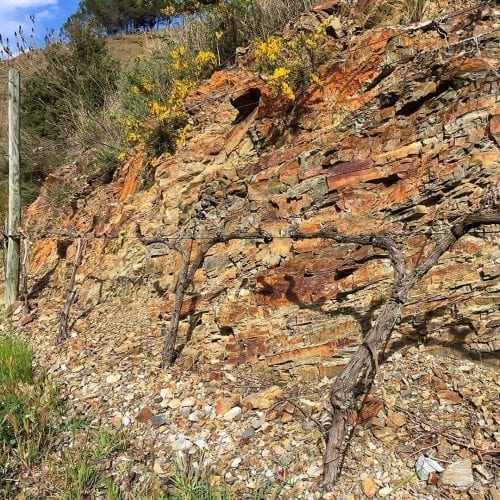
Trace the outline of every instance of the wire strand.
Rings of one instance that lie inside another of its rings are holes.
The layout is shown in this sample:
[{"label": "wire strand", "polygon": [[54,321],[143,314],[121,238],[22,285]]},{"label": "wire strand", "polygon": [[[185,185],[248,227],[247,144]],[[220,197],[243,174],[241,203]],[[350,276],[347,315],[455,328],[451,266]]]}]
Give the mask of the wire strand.
[{"label": "wire strand", "polygon": [[[38,233],[33,233],[25,232],[14,234],[8,234],[0,231],[2,238],[26,240],[68,239],[73,240],[80,239],[89,241],[94,240],[141,240],[154,239],[156,243],[182,241],[211,241],[224,236],[224,233],[215,233],[211,235],[197,236],[181,236],[175,237],[161,236],[143,236],[139,237],[132,234],[103,234],[101,235],[59,232],[44,232]],[[390,231],[383,234],[393,238],[408,238],[414,236],[424,236],[447,235],[451,232],[441,231],[435,231],[430,228],[426,230],[416,231],[403,231],[396,233]],[[468,234],[479,235],[496,234],[500,234],[500,230],[496,231],[476,230],[468,231]],[[263,233],[262,236],[255,236],[247,237],[242,230],[242,240],[253,241],[264,240],[268,235]],[[269,234],[269,237],[280,240],[289,239],[293,239],[292,236]]]}]

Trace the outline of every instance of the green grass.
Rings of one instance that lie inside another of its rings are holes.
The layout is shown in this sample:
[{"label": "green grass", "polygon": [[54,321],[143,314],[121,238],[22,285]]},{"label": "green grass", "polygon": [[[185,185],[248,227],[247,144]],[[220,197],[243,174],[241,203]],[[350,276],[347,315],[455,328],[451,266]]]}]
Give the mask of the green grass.
[{"label": "green grass", "polygon": [[[117,487],[100,468],[100,464],[128,447],[131,439],[126,433],[105,428],[89,429],[87,420],[77,418],[67,419],[64,415],[65,407],[54,384],[50,383],[43,371],[34,368],[32,349],[24,342],[17,339],[10,330],[7,335],[0,336],[0,497],[14,498],[21,488],[20,479],[42,465],[48,474],[39,481],[38,489],[48,496],[71,499],[94,497],[99,492],[106,492],[106,498],[117,498]],[[84,439],[76,439],[83,433]],[[72,446],[76,442],[84,443]]]},{"label": "green grass", "polygon": [[0,337],[0,454],[2,458],[0,464],[2,468],[30,467],[42,460],[50,447],[53,438],[56,432],[55,418],[58,414],[59,408],[57,393],[54,386],[50,384],[43,373],[35,374],[33,367],[33,354],[31,349],[23,342],[14,338],[12,333]]},{"label": "green grass", "polygon": [[195,462],[191,454],[186,458],[183,454],[178,454],[174,460],[174,465],[172,474],[169,480],[171,487],[167,498],[174,500],[229,500],[234,497],[226,488],[218,486],[211,485],[211,471],[209,467],[204,464],[205,457],[202,453]]},{"label": "green grass", "polygon": [[0,385],[11,388],[20,382],[30,384],[33,382],[33,371],[32,367],[33,359],[33,354],[30,348],[22,342],[15,339],[9,334],[0,339]]},{"label": "green grass", "polygon": [[[110,500],[140,499],[171,500],[228,500],[242,497],[234,489],[223,485],[214,485],[212,479],[215,472],[202,453],[188,456],[178,455],[172,458],[168,477],[158,477],[151,469],[136,479],[130,482],[132,459],[120,455],[131,446],[133,435],[128,431],[102,427],[97,428],[90,426],[92,418],[88,415],[83,418],[65,416],[66,405],[61,399],[55,385],[49,381],[46,375],[34,365],[32,349],[17,337],[10,329],[8,334],[0,336],[0,498],[57,498],[71,500],[102,498]],[[254,500],[278,499],[288,483],[279,481],[272,483],[266,482],[255,492]],[[154,464],[154,454],[147,461],[147,470]],[[217,471],[218,476],[223,475],[222,471]]]}]

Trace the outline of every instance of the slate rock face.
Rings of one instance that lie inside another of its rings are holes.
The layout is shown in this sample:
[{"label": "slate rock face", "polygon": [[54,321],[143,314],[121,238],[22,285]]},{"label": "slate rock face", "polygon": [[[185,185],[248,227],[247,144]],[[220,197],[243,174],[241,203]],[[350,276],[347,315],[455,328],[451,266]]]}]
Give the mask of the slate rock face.
[{"label": "slate rock face", "polygon": [[[477,12],[456,16],[445,41],[435,29],[398,31],[391,29],[368,30],[353,38],[347,50],[334,35],[327,44],[333,58],[318,70],[324,88],[311,87],[293,108],[271,99],[266,83],[242,68],[218,72],[189,97],[186,105],[194,124],[192,137],[175,155],[160,159],[151,189],[139,191],[137,179],[145,165],[141,150],[118,172],[112,183],[89,191],[72,214],[46,214],[41,198],[26,212],[26,230],[92,231],[78,278],[79,298],[75,311],[93,309],[85,327],[113,323],[113,317],[127,307],[131,337],[145,330],[159,333],[173,306],[176,275],[181,263],[179,254],[161,245],[147,250],[132,236],[137,222],[146,236],[161,228],[164,235],[177,237],[189,222],[194,209],[199,215],[197,234],[204,237],[219,228],[225,231],[264,229],[276,237],[271,245],[253,241],[234,241],[211,248],[198,272],[183,307],[180,336],[213,363],[251,363],[257,368],[316,377],[334,373],[346,362],[388,297],[393,272],[382,252],[368,247],[332,244],[321,240],[294,241],[289,238],[291,221],[305,232],[331,226],[346,234],[391,233],[413,265],[419,262],[455,218],[478,208],[483,192],[498,181],[498,143],[500,107],[497,72],[498,48],[489,32],[498,27],[494,16]],[[500,251],[491,227],[463,237],[413,291],[395,336],[396,345],[418,338],[440,346],[486,354],[498,350]],[[56,240],[36,240],[31,251],[30,273],[38,280],[50,271],[51,287],[41,291],[38,303],[48,322],[58,320],[54,299],[62,300],[73,249],[69,249],[65,260],[58,258]],[[230,103],[249,95],[259,96],[257,107],[245,117]],[[336,7],[336,2],[326,2],[307,15],[314,24]],[[145,327],[134,314],[141,310],[149,319]],[[479,52],[473,42],[457,43],[478,34]],[[103,237],[122,232],[122,240]],[[195,242],[193,250],[196,254],[201,243]]]}]

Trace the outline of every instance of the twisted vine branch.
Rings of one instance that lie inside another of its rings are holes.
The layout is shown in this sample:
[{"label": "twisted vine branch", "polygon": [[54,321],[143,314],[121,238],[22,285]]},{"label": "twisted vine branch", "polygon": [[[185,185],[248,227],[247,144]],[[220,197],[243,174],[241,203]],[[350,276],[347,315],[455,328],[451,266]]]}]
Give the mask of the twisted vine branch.
[{"label": "twisted vine branch", "polygon": [[356,409],[357,397],[354,389],[362,378],[370,381],[364,395],[370,390],[378,365],[378,349],[388,343],[394,328],[401,316],[402,309],[414,287],[438,261],[443,254],[457,241],[470,230],[481,225],[500,224],[500,213],[497,208],[496,212],[486,213],[478,212],[462,217],[451,227],[450,232],[441,239],[423,262],[411,271],[402,253],[394,240],[386,236],[349,236],[337,234],[334,230],[324,230],[307,234],[294,230],[292,236],[297,239],[309,239],[314,238],[329,239],[339,243],[351,243],[368,245],[385,250],[394,269],[394,278],[390,298],[361,345],[344,369],[336,378],[330,391],[331,417],[324,460],[324,486],[326,491],[333,491],[340,474],[343,460],[348,444],[348,419],[350,412]]}]

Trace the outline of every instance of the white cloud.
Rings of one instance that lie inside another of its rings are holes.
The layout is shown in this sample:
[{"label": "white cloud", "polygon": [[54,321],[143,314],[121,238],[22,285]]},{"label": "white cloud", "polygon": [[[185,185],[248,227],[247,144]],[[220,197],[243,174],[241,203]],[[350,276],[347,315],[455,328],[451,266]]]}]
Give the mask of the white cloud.
[{"label": "white cloud", "polygon": [[39,21],[47,19],[51,19],[55,17],[56,13],[54,9],[45,9],[36,13],[35,17],[35,21]]},{"label": "white cloud", "polygon": [[19,26],[24,33],[25,42],[20,42],[24,47],[33,46],[33,24],[30,18],[31,15],[35,15],[36,22],[48,19],[54,16],[57,10],[58,0],[0,0],[0,31],[5,45],[5,42],[8,37],[10,47],[12,51],[16,52],[19,37],[14,34],[19,32]]},{"label": "white cloud", "polygon": [[0,12],[2,12],[20,9],[38,8],[42,7],[51,6],[57,5],[58,0],[0,0]]}]

